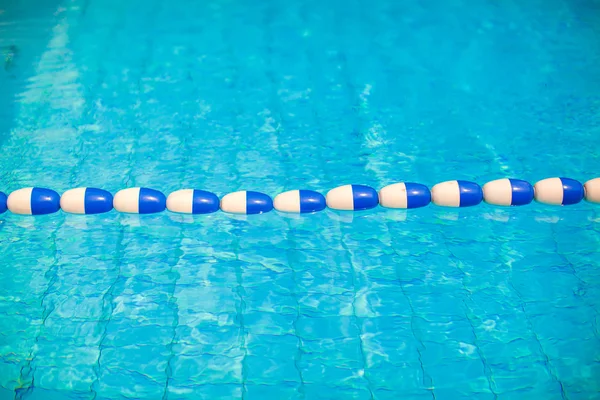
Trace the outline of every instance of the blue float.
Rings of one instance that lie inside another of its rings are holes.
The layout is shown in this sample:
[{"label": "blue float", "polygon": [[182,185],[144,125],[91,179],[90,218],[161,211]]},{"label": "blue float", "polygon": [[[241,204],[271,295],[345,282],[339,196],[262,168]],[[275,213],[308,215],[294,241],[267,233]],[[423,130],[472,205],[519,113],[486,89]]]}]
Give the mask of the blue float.
[{"label": "blue float", "polygon": [[26,215],[41,215],[55,213],[60,209],[60,195],[51,189],[32,187],[17,190],[11,193],[7,199],[7,207],[12,213]]},{"label": "blue float", "polygon": [[438,206],[455,207],[468,207],[477,205],[483,200],[483,192],[481,187],[477,184],[473,182],[458,180],[454,180],[436,184],[431,190],[432,202]]},{"label": "blue float", "polygon": [[578,181],[574,179],[566,178],[560,178],[563,188],[563,200],[562,205],[568,205],[577,204],[583,200],[585,196],[585,192],[583,184]]},{"label": "blue float", "polygon": [[345,185],[333,189],[328,192],[326,196],[327,207],[338,210],[354,210],[354,211],[370,209],[376,207],[379,203],[379,197],[377,191],[369,186],[361,185]]},{"label": "blue float", "polygon": [[0,214],[1,214],[7,211],[7,197],[5,193],[1,192],[0,193]]},{"label": "blue float", "polygon": [[113,200],[113,205],[116,210],[124,213],[147,214],[155,213],[164,211],[166,207],[166,198],[164,194],[154,189],[137,187],[124,189],[116,193]]},{"label": "blue float", "polygon": [[166,206],[169,211],[173,212],[191,214],[205,214],[215,212],[219,210],[219,198],[213,193],[203,190],[187,189],[183,189],[174,192],[169,195],[167,199]]},{"label": "blue float", "polygon": [[275,209],[282,212],[299,213],[309,213],[321,211],[326,208],[326,201],[324,196],[317,192],[309,190],[292,190],[280,194],[275,197],[273,205]]},{"label": "blue float", "polygon": [[418,183],[402,182],[389,185],[383,188],[379,192],[379,202],[383,207],[390,208],[396,208],[407,209],[418,208],[426,206],[431,202],[431,194],[427,186]]},{"label": "blue float", "polygon": [[60,204],[63,211],[68,213],[79,214],[96,214],[110,212],[113,208],[113,197],[111,193],[105,190],[96,188],[87,188],[77,188],[66,191],[61,197]]},{"label": "blue float", "polygon": [[532,185],[528,182],[523,180],[505,178],[488,182],[483,187],[484,200],[489,204],[504,206],[518,206],[530,204],[534,197],[534,190]]},{"label": "blue float", "polygon": [[260,214],[268,212],[273,209],[273,200],[267,195],[263,193],[251,191],[239,191],[225,195],[221,200],[220,205],[221,210],[228,213],[245,214]]}]

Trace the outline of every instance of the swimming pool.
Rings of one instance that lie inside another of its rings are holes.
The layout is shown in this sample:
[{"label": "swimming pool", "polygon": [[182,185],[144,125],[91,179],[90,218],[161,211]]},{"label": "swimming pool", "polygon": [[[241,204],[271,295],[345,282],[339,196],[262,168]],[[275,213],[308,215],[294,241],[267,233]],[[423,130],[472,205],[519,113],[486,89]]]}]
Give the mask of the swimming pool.
[{"label": "swimming pool", "polygon": [[[0,399],[206,399],[233,398],[256,399],[585,399],[600,398],[600,247],[598,206],[583,203],[568,207],[535,205],[507,209],[485,205],[456,211],[433,206],[408,212],[379,209],[357,213],[326,211],[312,215],[290,216],[277,213],[243,217],[217,213],[205,216],[104,214],[98,215],[0,216]],[[4,64],[0,71],[0,183],[4,192],[35,184],[62,192],[76,186],[98,186],[113,192],[131,186],[151,186],[166,193],[186,187],[204,188],[221,195],[240,189],[257,190],[274,195],[287,189],[308,188],[322,192],[345,183],[362,183],[378,188],[404,179],[431,185],[451,178],[484,182],[508,176],[532,181],[562,175],[585,181],[600,172],[600,4],[596,1],[465,2],[460,0],[415,2],[236,0],[186,1],[26,0],[0,3],[0,43]]]}]

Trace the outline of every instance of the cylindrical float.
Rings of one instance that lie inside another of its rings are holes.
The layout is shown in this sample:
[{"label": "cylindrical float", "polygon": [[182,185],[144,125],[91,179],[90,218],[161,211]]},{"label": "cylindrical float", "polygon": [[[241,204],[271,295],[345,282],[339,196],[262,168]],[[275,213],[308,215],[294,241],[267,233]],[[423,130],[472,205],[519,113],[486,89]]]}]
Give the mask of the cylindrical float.
[{"label": "cylindrical float", "polygon": [[379,197],[377,191],[369,186],[361,185],[345,185],[333,189],[328,192],[326,196],[326,203],[329,208],[337,210],[354,210],[354,211],[370,209],[376,207],[379,202]]},{"label": "cylindrical float", "polygon": [[438,206],[455,207],[468,207],[477,205],[483,200],[483,192],[480,186],[473,182],[458,180],[454,180],[435,184],[431,190],[432,202]]},{"label": "cylindrical float", "polygon": [[166,198],[164,194],[159,191],[153,189],[136,187],[137,188],[129,188],[121,190],[114,195],[113,205],[116,210],[124,213],[145,214],[150,214],[164,211],[166,207]]},{"label": "cylindrical float", "polygon": [[431,194],[429,189],[424,185],[416,183],[404,182],[389,185],[383,188],[379,192],[379,203],[382,207],[408,209],[423,207],[429,204],[431,200]]},{"label": "cylindrical float", "polygon": [[541,203],[552,205],[570,205],[578,203],[584,198],[584,188],[581,183],[573,179],[561,177],[542,179],[535,184],[535,200]]},{"label": "cylindrical float", "polygon": [[55,213],[60,209],[60,195],[53,190],[44,188],[31,187],[19,189],[13,192],[7,197],[7,207],[12,213],[26,215],[39,215]]},{"label": "cylindrical float", "polygon": [[534,197],[534,190],[531,184],[523,180],[505,178],[488,182],[483,187],[484,200],[489,204],[504,206],[519,206],[531,203]]},{"label": "cylindrical float", "polygon": [[309,190],[292,190],[280,194],[275,197],[273,204],[275,209],[280,212],[299,213],[309,213],[321,211],[326,208],[326,198],[320,193]]},{"label": "cylindrical float", "polygon": [[260,214],[268,212],[273,209],[273,201],[269,196],[263,193],[252,191],[240,191],[236,192],[230,193],[221,198],[220,205],[221,210],[228,213],[241,214],[245,214],[249,215],[254,214]]},{"label": "cylindrical float", "polygon": [[205,214],[215,212],[219,210],[219,198],[213,193],[203,190],[187,189],[183,189],[171,193],[168,197],[166,203],[167,209],[172,212],[192,214]]},{"label": "cylindrical float", "polygon": [[111,193],[102,189],[82,187],[68,190],[61,195],[60,204],[61,208],[64,212],[76,214],[96,214],[108,212],[113,209],[113,197]]}]

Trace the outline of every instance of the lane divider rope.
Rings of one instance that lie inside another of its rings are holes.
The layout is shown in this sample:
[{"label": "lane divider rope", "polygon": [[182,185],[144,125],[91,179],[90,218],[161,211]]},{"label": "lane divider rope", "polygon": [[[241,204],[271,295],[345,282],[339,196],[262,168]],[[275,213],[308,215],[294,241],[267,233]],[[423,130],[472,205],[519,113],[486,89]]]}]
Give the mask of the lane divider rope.
[{"label": "lane divider rope", "polygon": [[281,212],[294,213],[313,213],[326,209],[355,211],[371,209],[379,205],[387,208],[404,209],[420,208],[431,204],[447,207],[468,207],[477,205],[484,201],[489,204],[500,206],[524,206],[535,200],[540,203],[565,206],[579,203],[584,199],[592,203],[600,203],[600,177],[592,179],[583,184],[571,178],[556,177],[540,180],[534,185],[522,180],[505,178],[488,182],[482,187],[474,182],[455,180],[438,183],[431,188],[418,183],[400,182],[386,186],[378,192],[372,187],[357,184],[340,186],[331,190],[324,196],[318,192],[310,190],[293,190],[278,194],[273,200],[268,194],[252,191],[240,191],[227,194],[220,199],[212,192],[194,189],[184,189],[173,192],[167,197],[160,191],[148,188],[127,188],[119,191],[114,195],[103,189],[86,187],[71,189],[60,195],[52,189],[33,187],[19,189],[7,195],[0,191],[0,213],[7,211],[23,215],[43,215],[61,211],[74,214],[96,214],[108,212],[114,209],[122,213],[151,214],[168,210],[175,213],[206,214],[218,211],[239,214],[261,214],[275,209]]}]

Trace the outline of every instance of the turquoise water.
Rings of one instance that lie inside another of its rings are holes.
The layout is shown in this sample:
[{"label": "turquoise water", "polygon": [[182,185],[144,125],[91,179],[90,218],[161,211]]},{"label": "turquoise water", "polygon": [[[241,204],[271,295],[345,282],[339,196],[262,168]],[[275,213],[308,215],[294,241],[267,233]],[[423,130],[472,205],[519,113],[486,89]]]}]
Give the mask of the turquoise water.
[{"label": "turquoise water", "polygon": [[[433,207],[406,212],[381,209],[356,213],[330,211],[298,217],[272,213],[247,218],[227,215],[185,216],[168,213],[140,217],[113,212],[103,215],[0,216],[0,399],[563,399],[600,399],[600,207],[583,203],[562,209],[538,204],[508,210],[485,205],[457,211]],[[125,187],[146,186],[168,192],[189,187],[211,190],[220,196],[238,189],[257,190],[273,195],[300,187],[324,192],[341,184],[358,183],[379,188],[402,179],[431,185],[451,178],[484,182],[506,176],[534,181],[561,175],[585,181],[600,174],[600,2],[580,0],[468,2],[463,0],[395,1],[172,0],[0,1],[0,191],[35,185],[62,191],[79,186],[97,186],[114,192]]]}]

